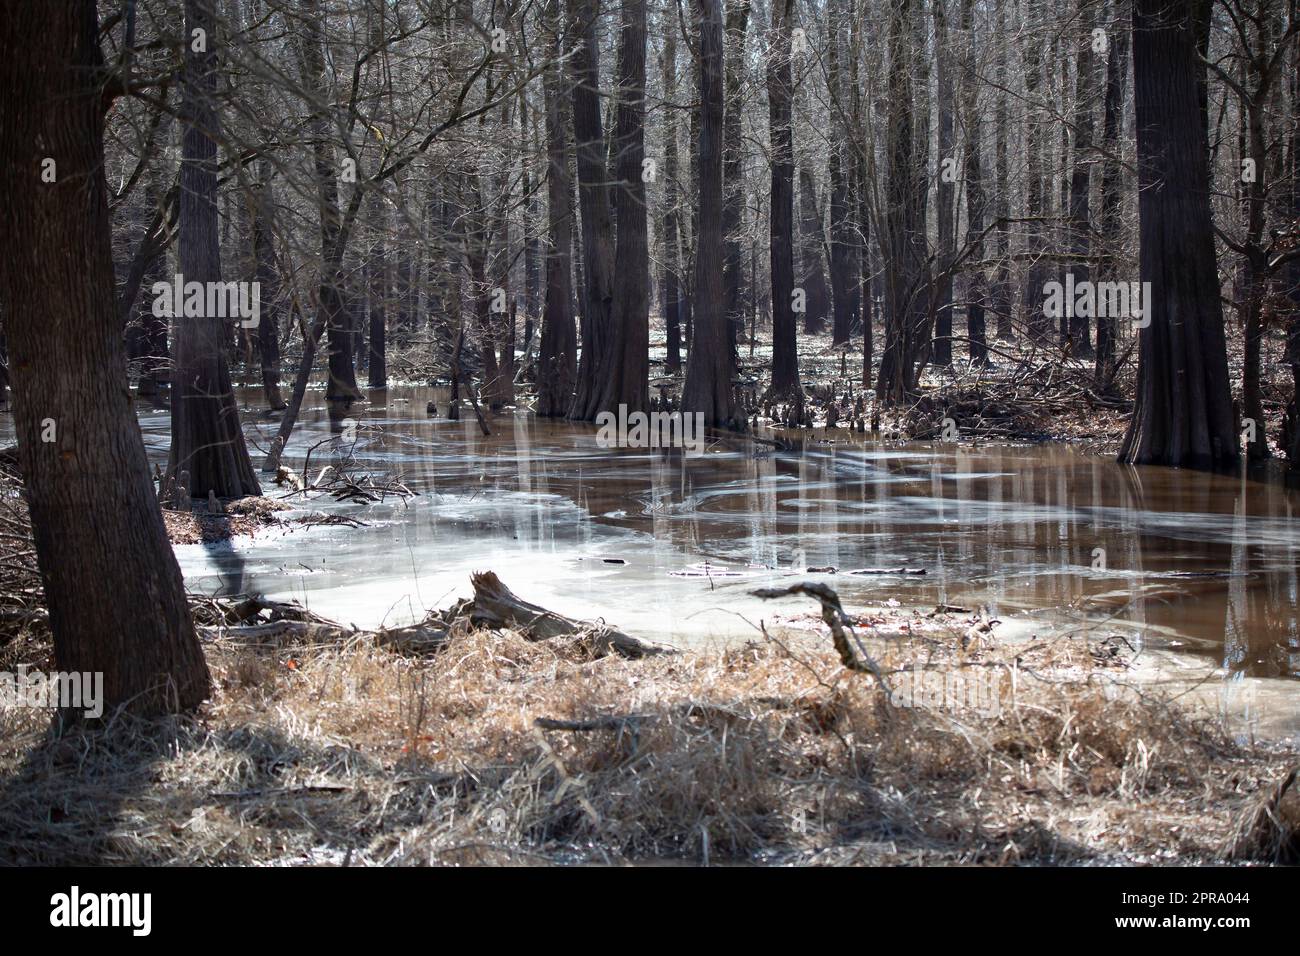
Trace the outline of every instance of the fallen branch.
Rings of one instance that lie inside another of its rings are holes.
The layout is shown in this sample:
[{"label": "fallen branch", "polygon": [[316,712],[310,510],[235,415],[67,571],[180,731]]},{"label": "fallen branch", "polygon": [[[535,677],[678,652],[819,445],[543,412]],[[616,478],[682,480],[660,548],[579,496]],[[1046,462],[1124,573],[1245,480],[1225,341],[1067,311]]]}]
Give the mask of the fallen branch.
[{"label": "fallen branch", "polygon": [[[844,667],[852,671],[872,674],[888,695],[889,689],[879,665],[869,656],[854,632],[843,610],[838,594],[824,583],[803,582],[783,588],[762,588],[750,593],[764,600],[799,594],[810,596],[819,601],[822,611],[822,619],[830,628],[834,646]],[[849,641],[850,636],[857,645],[861,658],[856,655]]]}]

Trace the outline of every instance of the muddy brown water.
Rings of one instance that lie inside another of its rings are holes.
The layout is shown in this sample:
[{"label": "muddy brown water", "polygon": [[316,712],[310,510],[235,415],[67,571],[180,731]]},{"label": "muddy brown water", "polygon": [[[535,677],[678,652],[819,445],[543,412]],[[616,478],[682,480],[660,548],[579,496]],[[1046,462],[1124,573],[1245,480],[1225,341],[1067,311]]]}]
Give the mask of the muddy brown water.
[{"label": "muddy brown water", "polygon": [[[321,527],[176,549],[189,585],[206,590],[296,599],[328,616],[364,626],[404,622],[470,593],[469,572],[490,568],[523,597],[574,616],[603,618],[633,634],[683,645],[756,637],[759,619],[805,609],[797,600],[776,606],[751,596],[752,589],[809,577],[833,585],[848,606],[880,604],[982,606],[1005,621],[1050,619],[1122,636],[1136,647],[1169,650],[1214,669],[1223,682],[1250,681],[1268,688],[1268,706],[1300,728],[1300,634],[1297,624],[1300,495],[1279,483],[1169,469],[1127,467],[1059,445],[963,447],[944,444],[884,444],[837,431],[834,443],[812,434],[797,451],[781,451],[740,438],[712,440],[702,458],[667,450],[602,448],[593,427],[539,419],[522,410],[491,416],[492,436],[482,437],[472,414],[459,422],[427,417],[427,401],[446,411],[445,390],[408,387],[377,392],[345,414],[357,427],[327,414],[320,390],[311,390],[285,459],[297,469],[313,444],[311,475],[352,448],[357,471],[398,474],[418,497],[368,506],[316,499],[304,507],[356,517],[365,527]],[[246,431],[255,446],[268,447],[276,422],[262,414],[258,390],[240,391]],[[142,404],[139,416],[152,458],[166,458],[168,413]],[[854,569],[924,569],[925,573],[850,574]]]}]

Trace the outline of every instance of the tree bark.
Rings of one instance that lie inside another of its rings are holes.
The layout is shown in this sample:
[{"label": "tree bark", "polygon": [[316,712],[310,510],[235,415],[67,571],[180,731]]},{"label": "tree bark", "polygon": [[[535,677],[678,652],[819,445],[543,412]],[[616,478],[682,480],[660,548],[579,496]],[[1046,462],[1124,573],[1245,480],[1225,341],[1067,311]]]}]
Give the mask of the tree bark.
[{"label": "tree bark", "polygon": [[985,306],[988,289],[987,277],[982,264],[987,201],[982,159],[982,117],[979,111],[979,79],[977,74],[978,50],[973,16],[974,0],[961,0],[960,26],[964,39],[961,61],[961,106],[966,137],[964,164],[967,221],[966,242],[970,258],[978,264],[968,272],[966,299],[966,321],[969,355],[972,364],[985,364],[988,360],[985,320]]},{"label": "tree bark", "polygon": [[725,252],[722,231],[722,202],[723,70],[722,17],[720,0],[696,0],[700,28],[699,81],[701,112],[699,151],[699,232],[697,241],[695,282],[696,316],[682,403],[683,412],[702,413],[707,426],[741,428],[744,424],[736,414],[733,384],[734,371],[727,339],[727,322],[722,283]]},{"label": "tree bark", "polygon": [[619,191],[615,264],[616,285],[611,314],[611,352],[605,378],[600,384],[599,410],[618,414],[621,405],[630,413],[649,410],[648,369],[650,291],[645,181],[643,174],[644,144],[646,13],[646,0],[623,0],[618,62],[618,98],[614,142],[616,158],[616,185]]},{"label": "tree bark", "polygon": [[830,119],[833,138],[828,151],[827,176],[830,193],[829,210],[830,256],[829,267],[832,296],[832,345],[843,347],[848,345],[858,319],[860,290],[858,273],[859,253],[857,248],[858,231],[853,222],[852,164],[848,146],[854,131],[845,120],[849,115],[849,102],[845,96],[840,52],[843,18],[838,0],[827,11],[830,17],[827,44],[828,81],[833,111]]},{"label": "tree bark", "polygon": [[[260,494],[260,488],[249,457],[232,388],[225,352],[229,319],[207,315],[196,317],[174,317],[175,365],[172,393],[171,439],[167,475],[177,495],[207,498],[211,493],[225,499]],[[216,20],[209,0],[185,0],[187,36],[200,29],[206,32],[206,50],[197,53],[192,43],[186,47],[183,89],[184,130],[182,144],[178,269],[185,283],[221,283],[217,203],[217,146],[214,136],[221,127],[213,104],[216,93]]]},{"label": "tree bark", "polygon": [[725,249],[724,282],[724,300],[729,323],[729,344],[735,365],[738,342],[743,329],[743,312],[741,306],[742,249],[740,233],[744,198],[742,177],[744,166],[742,131],[742,74],[745,62],[744,50],[751,0],[726,0],[725,55],[724,144],[723,187],[724,191],[723,226]]},{"label": "tree bark", "polygon": [[1238,459],[1227,369],[1225,340],[1210,205],[1206,131],[1201,114],[1195,41],[1187,3],[1170,5],[1167,0],[1133,0],[1133,54],[1138,157],[1141,281],[1150,283],[1149,326],[1141,329],[1136,406],[1119,457],[1121,462],[1207,468],[1233,464]]},{"label": "tree bark", "polygon": [[[1077,40],[1075,86],[1074,152],[1069,191],[1068,225],[1076,264],[1072,268],[1076,282],[1091,280],[1091,271],[1087,262],[1091,249],[1091,172],[1094,160],[1094,130],[1093,103],[1096,93],[1096,72],[1093,59],[1093,17],[1091,0],[1079,0],[1078,11],[1081,32]],[[1068,317],[1062,316],[1067,350],[1071,356],[1093,358],[1093,350],[1090,340],[1090,321],[1087,315],[1075,315]]]},{"label": "tree bark", "polygon": [[319,304],[324,320],[328,360],[327,400],[349,404],[362,398],[356,381],[353,357],[351,320],[347,310],[344,294],[346,279],[343,267],[342,218],[340,213],[338,182],[325,104],[329,102],[330,90],[325,76],[323,42],[319,0],[301,0],[303,13],[302,59],[307,87],[317,99],[308,127],[313,149],[322,250]]},{"label": "tree bark", "polygon": [[1028,12],[1022,51],[1022,66],[1025,89],[1026,221],[1024,225],[1023,250],[1030,259],[1022,292],[1022,307],[1026,327],[1035,340],[1046,343],[1050,338],[1050,322],[1044,312],[1045,288],[1049,275],[1049,265],[1040,258],[1046,243],[1048,234],[1043,222],[1047,215],[1049,178],[1046,167],[1046,143],[1047,131],[1040,102],[1043,68],[1043,40],[1039,18],[1041,14],[1032,3],[1027,6]]},{"label": "tree bark", "polygon": [[577,420],[593,420],[599,409],[600,389],[610,357],[612,338],[610,325],[613,301],[614,237],[606,161],[606,147],[599,102],[599,49],[597,28],[598,0],[569,0],[569,28],[577,42],[570,61],[573,79],[573,117],[581,224],[584,288],[582,298],[582,344],[575,399],[569,416]]},{"label": "tree bark", "polygon": [[563,68],[559,61],[562,45],[559,0],[548,0],[545,10],[546,28],[550,34],[550,64],[544,77],[544,84],[547,155],[548,242],[545,255],[546,282],[545,303],[537,372],[537,414],[550,417],[566,416],[571,406],[576,375],[576,329],[574,324],[571,250],[572,246],[570,197],[572,192],[569,171],[569,149],[564,101]]},{"label": "tree bark", "polygon": [[1008,0],[996,0],[999,43],[996,73],[996,85],[998,92],[995,120],[995,170],[997,227],[995,231],[998,266],[991,299],[996,316],[996,335],[999,340],[1010,341],[1014,336],[1011,294],[1010,243],[1010,199],[1008,121],[1008,48],[1005,7]]},{"label": "tree bark", "polygon": [[934,326],[932,360],[937,367],[946,368],[952,366],[952,341],[953,279],[951,270],[956,251],[956,190],[955,175],[942,175],[943,163],[955,163],[956,140],[954,127],[955,93],[950,37],[945,0],[933,0],[932,6],[935,29],[938,123],[938,152],[940,173],[936,189],[937,210],[938,268],[933,306]]},{"label": "tree bark", "polygon": [[[0,299],[10,351],[16,434],[58,670],[102,673],[105,716],[122,706],[146,715],[196,708],[209,694],[209,676],[187,609],[182,578],[166,534],[129,392],[120,317],[115,299],[103,142],[104,122],[95,4],[9,4],[0,19],[0,84],[0,166],[7,171],[0,209],[0,228],[11,244],[0,263]],[[42,162],[48,157],[56,161],[56,181],[41,182]]]},{"label": "tree bark", "polygon": [[[1103,140],[1104,156],[1102,169],[1100,223],[1103,234],[1113,242],[1118,236],[1121,228],[1120,215],[1122,171],[1120,138],[1124,115],[1124,102],[1129,56],[1129,24],[1118,17],[1111,29],[1103,111]],[[1096,341],[1094,371],[1095,386],[1102,394],[1113,390],[1115,349],[1115,322],[1111,316],[1099,316],[1096,321]],[[1099,272],[1099,278],[1105,281],[1114,268],[1104,266]]]},{"label": "tree bark", "polygon": [[886,175],[885,194],[887,207],[881,245],[886,267],[886,312],[885,343],[876,388],[879,400],[894,405],[910,400],[915,394],[914,370],[920,351],[928,345],[928,336],[924,335],[925,304],[921,302],[924,264],[927,250],[923,202],[926,191],[926,173],[917,159],[919,143],[914,129],[913,44],[912,32],[913,0],[891,0],[889,31],[889,76],[887,82],[888,113],[885,149]]},{"label": "tree bark", "polygon": [[274,218],[274,202],[270,163],[264,160],[261,165],[261,179],[253,189],[253,241],[256,276],[260,286],[261,314],[257,331],[258,352],[265,402],[270,410],[282,410],[286,405],[280,391],[279,307],[279,279],[273,250]]},{"label": "tree bark", "polygon": [[368,368],[368,387],[376,389],[387,388],[386,347],[387,315],[391,283],[390,269],[385,237],[390,225],[384,209],[382,195],[377,191],[370,195],[370,216],[373,238],[370,250],[368,269],[369,328],[367,364]]},{"label": "tree bark", "polygon": [[806,310],[804,321],[804,333],[810,335],[820,334],[824,330],[825,320],[831,310],[823,258],[826,240],[812,176],[807,166],[800,170],[800,229],[802,266],[801,285],[804,290]]},{"label": "tree bark", "polygon": [[769,134],[771,146],[770,241],[771,307],[773,331],[771,396],[796,401],[803,400],[798,370],[796,319],[793,309],[794,277],[793,240],[794,168],[791,105],[793,83],[791,61],[791,23],[795,0],[772,0],[772,26],[766,70],[766,81],[769,105]]},{"label": "tree bark", "polygon": [[661,270],[661,304],[664,316],[667,350],[665,371],[671,375],[681,370],[681,349],[685,299],[682,288],[682,246],[680,234],[678,126],[675,109],[677,81],[677,28],[674,11],[666,13],[661,71],[664,101],[671,106],[662,112],[664,151],[664,208],[661,223],[661,234],[664,247],[664,260]]}]

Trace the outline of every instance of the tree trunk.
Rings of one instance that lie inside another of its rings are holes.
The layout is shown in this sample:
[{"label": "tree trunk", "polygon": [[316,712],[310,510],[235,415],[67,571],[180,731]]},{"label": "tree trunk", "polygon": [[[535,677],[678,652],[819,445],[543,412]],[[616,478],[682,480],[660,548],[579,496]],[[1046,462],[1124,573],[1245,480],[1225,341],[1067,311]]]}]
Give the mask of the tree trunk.
[{"label": "tree trunk", "polygon": [[330,102],[330,86],[325,77],[323,43],[319,0],[302,0],[304,32],[302,46],[305,85],[317,99],[308,127],[313,149],[322,242],[321,280],[319,294],[320,308],[324,315],[328,360],[327,400],[348,404],[362,398],[356,381],[353,357],[351,320],[344,300],[345,274],[342,264],[343,251],[341,247],[342,219],[340,214],[338,182],[325,103]]},{"label": "tree trunk", "polygon": [[937,185],[938,274],[935,285],[933,306],[934,326],[932,362],[943,369],[952,366],[953,259],[955,258],[956,232],[956,193],[955,174],[943,175],[944,164],[955,164],[956,143],[954,126],[955,92],[951,50],[945,0],[933,0],[932,8],[935,25],[938,123],[938,151],[940,174]]},{"label": "tree trunk", "polygon": [[750,0],[726,0],[725,55],[724,144],[723,187],[724,191],[723,228],[725,246],[724,301],[729,323],[728,333],[733,365],[737,358],[736,351],[743,328],[743,312],[741,306],[742,249],[740,233],[744,198],[742,178],[744,167],[741,106],[745,40],[751,4]]},{"label": "tree trunk", "polygon": [[[1253,65],[1249,71],[1252,86],[1244,99],[1239,98],[1245,126],[1245,153],[1254,164],[1254,175],[1250,182],[1243,183],[1245,214],[1245,251],[1240,266],[1242,279],[1241,302],[1245,340],[1243,371],[1243,416],[1255,425],[1247,435],[1247,455],[1252,462],[1270,458],[1263,407],[1262,349],[1264,336],[1264,300],[1268,293],[1271,280],[1268,251],[1265,245],[1267,198],[1271,188],[1268,178],[1267,132],[1265,115],[1274,74],[1271,68],[1259,69]],[[1266,26],[1260,25],[1251,31],[1260,47],[1252,58],[1255,63],[1266,62],[1269,34]]]},{"label": "tree trunk", "polygon": [[649,410],[648,369],[649,329],[648,321],[650,293],[645,181],[643,175],[644,148],[646,0],[623,0],[618,63],[618,101],[614,140],[618,194],[617,239],[615,262],[616,287],[611,316],[612,335],[610,359],[600,390],[599,410],[618,414],[621,405],[630,413]]},{"label": "tree trunk", "polygon": [[1022,65],[1025,88],[1026,219],[1023,250],[1030,259],[1022,295],[1022,306],[1026,326],[1036,341],[1047,342],[1051,335],[1051,324],[1044,311],[1045,289],[1049,274],[1049,265],[1041,259],[1048,235],[1042,220],[1047,216],[1049,177],[1046,167],[1046,147],[1047,129],[1040,103],[1043,68],[1043,38],[1040,32],[1039,12],[1032,3],[1028,5],[1022,55]]},{"label": "tree trunk", "polygon": [[577,42],[570,61],[573,79],[573,116],[581,223],[584,287],[582,299],[582,322],[583,336],[575,399],[569,416],[578,420],[592,420],[599,410],[600,388],[606,374],[612,343],[611,322],[613,295],[614,234],[606,162],[606,147],[599,102],[599,50],[597,24],[598,0],[569,0],[569,28]]},{"label": "tree trunk", "polygon": [[982,262],[984,255],[984,235],[987,200],[982,161],[982,118],[978,106],[979,80],[977,73],[978,50],[973,19],[974,0],[961,0],[960,27],[964,37],[961,68],[961,106],[966,137],[964,170],[967,220],[966,241],[970,258],[979,264],[969,270],[966,297],[966,321],[969,355],[972,364],[985,364],[988,359],[985,322],[985,304],[987,293],[987,278]]},{"label": "tree trunk", "polygon": [[570,197],[572,193],[569,171],[569,150],[562,67],[558,60],[562,48],[559,0],[548,0],[545,12],[551,63],[544,77],[547,156],[548,241],[545,258],[546,278],[545,305],[537,370],[537,414],[552,417],[566,416],[571,406],[576,375],[576,330],[574,321],[571,252],[572,245]]},{"label": "tree trunk", "polygon": [[464,174],[464,187],[462,195],[468,197],[461,204],[465,212],[459,218],[470,282],[470,294],[473,305],[474,323],[479,339],[479,354],[482,365],[482,393],[491,408],[499,408],[501,404],[499,389],[500,372],[496,349],[496,337],[492,322],[494,291],[488,279],[488,257],[491,246],[492,229],[489,224],[489,212],[478,172],[471,171]]},{"label": "tree trunk", "polygon": [[[856,221],[859,263],[858,272],[860,278],[857,296],[861,304],[861,320],[863,336],[863,360],[862,385],[865,390],[871,388],[873,381],[873,324],[874,320],[873,283],[871,260],[871,214],[866,149],[861,146],[854,151],[852,174],[856,195]],[[854,128],[861,131],[869,120],[870,108],[864,106],[858,65],[863,53],[861,19],[853,15],[851,19],[850,36],[851,47],[849,61],[852,90],[852,115]]]},{"label": "tree trunk", "polygon": [[[1091,270],[1086,262],[1091,250],[1091,172],[1094,160],[1094,129],[1093,106],[1096,90],[1096,71],[1094,67],[1092,30],[1095,22],[1091,12],[1092,0],[1079,0],[1078,10],[1081,32],[1077,42],[1075,90],[1074,158],[1069,195],[1069,229],[1071,237],[1071,250],[1077,260],[1072,270],[1077,282],[1091,280]],[[1088,358],[1093,356],[1088,315],[1075,315],[1064,318],[1067,350],[1073,356]]]},{"label": "tree trunk", "polygon": [[802,402],[798,370],[795,313],[793,309],[794,280],[793,237],[794,167],[791,104],[793,82],[791,62],[791,23],[795,0],[772,0],[772,31],[769,43],[766,80],[769,105],[769,134],[771,143],[770,258],[773,347],[771,394],[775,397]]},{"label": "tree trunk", "polygon": [[[1300,257],[1291,261],[1287,268],[1285,285],[1288,290],[1288,302],[1287,341],[1285,358],[1291,369],[1293,390],[1286,416],[1287,426],[1285,440],[1288,468],[1294,475],[1300,468]],[[1300,44],[1292,43],[1290,94],[1292,114],[1290,120],[1291,131],[1288,149],[1291,217],[1300,223]],[[1290,0],[1289,15],[1294,23],[1300,15],[1300,2]]]},{"label": "tree trunk", "polygon": [[824,330],[825,320],[830,311],[830,294],[828,290],[823,258],[826,241],[821,217],[811,173],[806,166],[800,170],[800,228],[802,268],[801,285],[805,293],[805,311],[804,332],[809,335],[819,334]]},{"label": "tree trunk", "polygon": [[390,291],[390,271],[385,237],[390,225],[384,209],[382,195],[377,191],[370,195],[370,216],[373,233],[368,270],[369,329],[368,344],[368,387],[380,390],[387,387],[386,350],[386,335],[387,313]]},{"label": "tree trunk", "polygon": [[830,271],[833,319],[832,328],[833,345],[847,346],[857,321],[859,292],[857,230],[852,221],[851,214],[850,175],[846,172],[847,162],[842,145],[832,144],[829,151],[828,174],[831,189],[830,208]]},{"label": "tree trunk", "polygon": [[[1108,34],[1111,38],[1107,68],[1106,90],[1104,100],[1103,138],[1104,154],[1102,173],[1100,222],[1103,234],[1112,241],[1116,240],[1121,229],[1120,214],[1122,172],[1120,136],[1123,125],[1125,92],[1129,54],[1129,25],[1118,17]],[[1103,393],[1113,390],[1115,347],[1115,319],[1109,316],[1098,316],[1096,322],[1096,342],[1094,372],[1095,387]],[[1099,270],[1099,279],[1106,281],[1114,267],[1106,266]]]},{"label": "tree trunk", "polygon": [[929,344],[924,331],[925,306],[920,302],[926,253],[925,221],[923,203],[927,185],[925,171],[917,160],[918,142],[913,123],[914,95],[913,91],[912,0],[891,0],[889,35],[888,113],[885,149],[886,173],[885,235],[880,239],[886,267],[886,338],[876,388],[879,399],[892,405],[908,401],[915,395],[914,367],[921,350]]},{"label": "tree trunk", "polygon": [[744,424],[736,414],[733,384],[734,371],[727,339],[727,323],[722,286],[724,257],[722,226],[723,50],[721,0],[696,0],[700,27],[699,83],[701,110],[699,148],[699,233],[697,238],[695,283],[696,319],[682,403],[684,413],[702,413],[707,426],[739,428]]},{"label": "tree trunk", "polygon": [[524,195],[528,197],[524,217],[524,300],[525,324],[524,347],[526,364],[527,351],[531,344],[531,333],[535,321],[539,316],[541,293],[541,281],[540,202],[538,196],[540,189],[533,184],[529,149],[540,153],[542,148],[538,139],[536,115],[529,112],[527,90],[521,89],[519,95],[521,142],[522,187]]},{"label": "tree trunk", "polygon": [[1206,130],[1201,118],[1197,59],[1187,3],[1171,6],[1167,0],[1133,0],[1133,53],[1138,156],[1141,281],[1151,283],[1150,301],[1143,301],[1151,324],[1141,330],[1136,407],[1119,456],[1122,462],[1206,468],[1229,465],[1238,460],[1227,370],[1226,349],[1210,206]]},{"label": "tree trunk", "polygon": [[261,163],[260,178],[252,193],[253,209],[252,237],[257,281],[260,286],[261,313],[257,333],[259,359],[265,403],[270,410],[281,410],[287,406],[280,393],[279,309],[278,304],[280,289],[273,248],[274,220],[274,206],[271,163],[265,160]]},{"label": "tree trunk", "polygon": [[[58,671],[102,673],[105,717],[121,706],[146,715],[196,708],[209,694],[209,674],[188,613],[182,577],[167,538],[129,392],[120,318],[115,299],[103,142],[104,122],[95,4],[12,4],[0,19],[0,77],[5,93],[0,102],[0,166],[11,172],[0,207],[0,228],[11,244],[0,264],[0,295],[12,364],[15,427]],[[44,184],[39,177],[46,156],[56,159],[56,181]]]},{"label": "tree trunk", "polygon": [[[489,292],[494,297],[488,317],[491,338],[485,347],[493,349],[493,355],[485,359],[485,366],[491,366],[493,374],[489,376],[485,368],[485,391],[488,404],[493,410],[514,404],[514,350],[516,335],[517,302],[510,292],[510,275],[513,261],[510,211],[513,206],[512,160],[508,149],[513,140],[507,137],[499,171],[489,179],[493,193],[488,202],[485,198],[484,212],[489,224],[485,252],[489,266]],[[500,128],[509,130],[513,122],[510,112],[513,100],[503,96],[500,108]],[[481,124],[488,120],[485,113],[480,119]]]},{"label": "tree trunk", "polygon": [[998,92],[995,122],[995,166],[997,227],[995,231],[998,266],[992,298],[996,319],[996,335],[1000,341],[1010,341],[1014,338],[1011,294],[1010,245],[1010,198],[1008,124],[1008,89],[1009,77],[1005,5],[1009,0],[997,0],[998,36],[1003,39],[998,44],[998,60],[996,70],[996,85]]},{"label": "tree trunk", "polygon": [[[661,234],[664,247],[664,260],[661,270],[661,301],[666,331],[666,372],[671,375],[680,371],[684,297],[682,289],[682,256],[678,183],[680,174],[676,111],[671,108],[662,111],[664,150],[664,207],[661,222]],[[677,82],[677,27],[674,10],[665,15],[663,50],[661,68],[664,101],[671,104],[675,103]]]},{"label": "tree trunk", "polygon": [[[228,338],[228,318],[205,316],[175,318],[175,366],[172,393],[171,442],[168,465],[169,486],[180,496],[233,498],[260,494],[260,488],[249,457],[232,388],[225,352]],[[213,137],[220,127],[213,103],[216,93],[216,22],[209,0],[186,0],[187,37],[197,29],[206,30],[206,51],[196,53],[192,44],[186,47],[183,88],[184,129],[182,147],[178,269],[185,283],[221,283],[217,204],[217,146]]]},{"label": "tree trunk", "polygon": [[[137,394],[147,397],[156,396],[159,391],[160,381],[168,377],[167,369],[170,359],[168,348],[168,328],[166,316],[154,315],[152,295],[141,298],[138,314],[141,327],[139,359],[141,370],[137,386]],[[169,281],[170,277],[164,276],[167,258],[162,248],[161,234],[166,230],[167,209],[159,207],[161,202],[170,207],[173,201],[179,202],[179,194],[165,200],[159,195],[156,179],[146,187],[145,206],[154,214],[151,224],[156,226],[156,235],[143,235],[141,251],[148,257],[142,274],[140,287],[146,290],[152,289],[154,282]],[[129,292],[130,296],[134,300],[138,296]]]},{"label": "tree trunk", "polygon": [[838,0],[828,8],[827,77],[833,112],[830,120],[833,139],[828,148],[827,179],[829,186],[829,269],[832,294],[832,340],[834,346],[847,347],[857,321],[859,307],[857,230],[853,222],[852,166],[848,149],[854,130],[843,118],[848,116],[850,107],[844,92],[840,62],[841,34],[843,30],[843,18]]}]

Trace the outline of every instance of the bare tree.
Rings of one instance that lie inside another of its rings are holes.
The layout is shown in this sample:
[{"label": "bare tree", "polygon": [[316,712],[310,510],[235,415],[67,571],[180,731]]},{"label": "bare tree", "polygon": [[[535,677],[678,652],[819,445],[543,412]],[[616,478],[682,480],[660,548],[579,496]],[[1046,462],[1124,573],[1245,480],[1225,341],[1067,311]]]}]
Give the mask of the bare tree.
[{"label": "bare tree", "polygon": [[701,118],[699,144],[699,228],[695,278],[696,318],[682,402],[683,411],[703,414],[707,425],[729,428],[743,427],[744,423],[737,415],[723,291],[724,242],[722,232],[723,30],[720,0],[696,0],[700,40],[699,62]]},{"label": "bare tree", "polygon": [[600,392],[612,346],[611,314],[613,305],[614,229],[606,161],[606,144],[599,104],[599,47],[597,35],[598,0],[569,0],[569,28],[574,41],[571,65],[573,81],[572,110],[577,166],[584,281],[581,317],[581,353],[576,391],[571,417],[591,421],[600,410]]},{"label": "bare tree", "polygon": [[545,15],[551,62],[544,79],[547,149],[548,228],[545,261],[546,283],[545,304],[537,372],[537,413],[551,417],[567,415],[571,405],[576,374],[576,332],[573,314],[573,291],[571,275],[571,234],[569,156],[563,75],[560,57],[562,32],[559,0],[548,0]]},{"label": "bare tree", "polygon": [[[938,257],[937,287],[933,294],[933,340],[932,363],[945,368],[952,366],[953,267],[956,256],[956,143],[954,119],[956,97],[952,50],[946,0],[931,0],[935,30],[935,54],[938,101],[938,155],[940,170],[936,190]],[[948,164],[947,175],[942,171],[944,164]]]},{"label": "bare tree", "polygon": [[982,120],[979,108],[979,81],[977,73],[978,51],[974,20],[974,0],[961,0],[960,29],[963,35],[961,58],[961,116],[965,132],[964,169],[967,226],[966,241],[974,266],[967,271],[966,320],[969,355],[973,364],[982,364],[988,361],[988,348],[986,338],[985,311],[988,292],[988,281],[983,262],[987,200],[982,153]]},{"label": "bare tree", "polygon": [[[209,676],[188,612],[181,574],[166,537],[127,383],[121,319],[115,302],[104,150],[104,81],[94,4],[11,4],[0,18],[0,79],[8,93],[0,99],[0,166],[11,172],[0,207],[0,227],[12,243],[0,261],[0,295],[13,371],[14,412],[19,454],[59,670],[102,673],[107,714],[122,705],[145,715],[194,708],[209,695]],[[52,182],[41,180],[45,167],[55,174]]]},{"label": "bare tree", "polygon": [[[233,497],[260,494],[260,487],[250,460],[233,392],[224,346],[229,335],[228,319],[221,315],[177,316],[174,320],[175,364],[172,392],[171,440],[167,477],[179,497]],[[185,283],[221,283],[217,201],[217,144],[214,137],[221,127],[214,106],[217,72],[217,30],[210,0],[185,0],[187,33],[192,39],[186,48],[183,89],[184,125],[182,148],[178,266]]]},{"label": "bare tree", "polygon": [[1133,55],[1138,152],[1141,281],[1151,283],[1149,301],[1144,301],[1150,323],[1141,330],[1136,407],[1119,457],[1122,462],[1206,468],[1231,464],[1238,459],[1227,369],[1226,349],[1210,211],[1206,137],[1198,79],[1198,57],[1190,4],[1170,4],[1165,0],[1133,0]]},{"label": "bare tree", "polygon": [[793,309],[794,283],[794,164],[791,108],[793,85],[791,62],[791,28],[795,0],[772,0],[772,25],[769,37],[766,81],[768,98],[771,175],[770,212],[770,260],[773,345],[771,397],[802,404],[802,390],[799,381],[795,313]]},{"label": "bare tree", "polygon": [[616,187],[619,192],[615,262],[617,280],[611,315],[612,335],[609,365],[601,388],[600,409],[617,413],[621,405],[629,412],[648,410],[649,297],[650,293],[644,152],[646,0],[623,0],[618,63],[618,101],[614,145],[616,160]]}]

